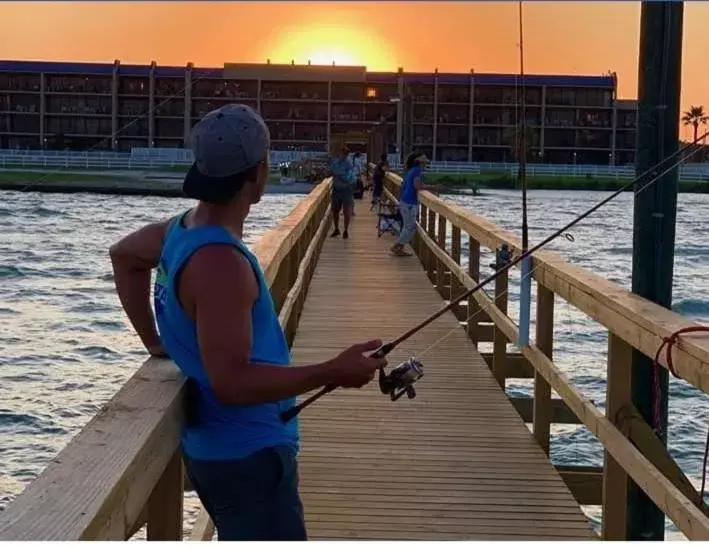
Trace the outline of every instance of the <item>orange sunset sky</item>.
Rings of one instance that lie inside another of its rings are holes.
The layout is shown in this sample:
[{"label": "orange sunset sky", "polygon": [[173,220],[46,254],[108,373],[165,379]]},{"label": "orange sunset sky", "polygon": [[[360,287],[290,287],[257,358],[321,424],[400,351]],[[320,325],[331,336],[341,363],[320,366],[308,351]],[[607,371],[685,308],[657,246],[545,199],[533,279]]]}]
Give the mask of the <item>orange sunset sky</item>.
[{"label": "orange sunset sky", "polygon": [[[1,2],[0,7],[0,55],[6,59],[29,59],[133,62],[184,65],[190,60],[199,66],[220,66],[225,62],[288,62],[305,63],[309,58],[314,63],[364,64],[371,70],[394,70],[400,66],[409,71],[447,71],[518,72],[517,2],[141,2]],[[531,73],[603,74],[610,70],[618,72],[620,98],[636,97],[640,2],[532,2],[524,3],[525,71]],[[707,68],[706,35],[709,30],[709,2],[685,2],[682,109],[701,103],[709,110],[709,72]]]}]

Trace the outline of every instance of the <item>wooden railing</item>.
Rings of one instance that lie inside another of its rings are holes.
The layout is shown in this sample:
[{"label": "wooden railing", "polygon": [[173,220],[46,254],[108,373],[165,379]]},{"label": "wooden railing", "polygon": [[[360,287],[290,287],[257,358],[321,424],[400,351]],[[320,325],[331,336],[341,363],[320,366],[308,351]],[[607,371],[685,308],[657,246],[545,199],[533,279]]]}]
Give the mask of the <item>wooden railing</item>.
[{"label": "wooden railing", "polygon": [[[556,423],[573,423],[585,425],[605,447],[604,467],[556,467],[581,505],[602,505],[602,538],[612,540],[624,539],[626,534],[626,485],[631,478],[677,526],[690,539],[709,539],[709,512],[696,490],[631,403],[632,348],[654,359],[664,339],[679,329],[695,324],[677,314],[637,296],[588,271],[570,264],[558,254],[542,251],[533,256],[532,270],[537,296],[536,339],[514,353],[508,353],[508,343],[518,344],[519,329],[507,312],[508,277],[505,272],[486,288],[494,297],[481,290],[454,311],[474,342],[493,342],[493,353],[484,355],[495,378],[503,389],[508,378],[534,378],[532,398],[511,398],[524,420],[533,425],[533,435],[545,452],[549,453],[551,424]],[[420,218],[412,246],[431,280],[445,300],[453,300],[480,280],[481,246],[493,251],[503,244],[518,252],[522,244],[515,235],[460,207],[425,191],[420,193]],[[609,336],[605,414],[577,389],[553,361],[555,294],[607,328]],[[709,389],[709,336],[690,336],[681,339],[672,352],[674,368],[684,380],[707,393]],[[401,186],[401,177],[390,173],[386,180],[386,196],[395,203]],[[462,235],[467,235],[469,258],[466,270],[461,265]],[[561,399],[550,397],[553,389]],[[668,368],[663,355],[661,365]]]},{"label": "wooden railing", "polygon": [[[103,408],[69,443],[47,467],[0,515],[0,540],[126,540],[147,524],[147,540],[183,540],[183,502],[185,482],[179,444],[182,419],[183,378],[171,360],[150,358]],[[254,247],[271,289],[279,316],[290,345],[294,336],[311,277],[329,226],[330,180],[316,187],[277,227],[263,235]],[[213,527],[207,515],[201,511],[191,535],[191,539],[211,539]]]}]

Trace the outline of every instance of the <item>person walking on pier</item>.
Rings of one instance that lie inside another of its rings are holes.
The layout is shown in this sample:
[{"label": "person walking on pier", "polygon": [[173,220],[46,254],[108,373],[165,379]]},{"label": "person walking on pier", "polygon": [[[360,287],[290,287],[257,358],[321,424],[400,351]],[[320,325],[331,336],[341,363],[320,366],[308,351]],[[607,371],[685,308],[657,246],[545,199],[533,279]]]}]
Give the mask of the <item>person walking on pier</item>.
[{"label": "person walking on pier", "polygon": [[340,235],[339,224],[340,210],[342,210],[344,218],[344,232],[342,233],[343,239],[348,239],[349,235],[348,231],[350,224],[354,208],[354,193],[355,181],[353,165],[348,156],[349,151],[347,147],[343,145],[339,154],[330,159],[330,173],[333,179],[332,185],[331,206],[334,228],[331,237],[336,237]]},{"label": "person walking on pier", "polygon": [[[380,347],[381,341],[375,340],[354,345],[324,363],[292,368],[289,349],[258,259],[243,242],[243,225],[252,205],[260,202],[268,178],[269,132],[262,118],[247,105],[227,105],[206,115],[194,128],[191,138],[195,162],[184,179],[184,194],[199,201],[197,206],[174,218],[146,226],[122,239],[110,249],[118,296],[132,325],[152,356],[170,355],[186,378],[185,417],[181,438],[184,461],[189,478],[216,527],[219,540],[307,540],[307,535],[298,485],[297,458],[299,439],[297,418],[283,425],[279,414],[294,405],[297,396],[330,384],[353,389],[368,384],[386,361],[363,355]],[[157,268],[154,317],[149,303],[151,270]]]},{"label": "person walking on pier", "polygon": [[410,242],[416,231],[417,216],[419,207],[418,194],[420,190],[437,191],[440,185],[426,185],[423,181],[423,170],[428,161],[427,157],[421,153],[412,153],[406,158],[405,167],[406,171],[400,194],[399,207],[403,223],[402,230],[397,241],[390,250],[392,254],[399,256],[408,256],[412,255],[403,247]]}]

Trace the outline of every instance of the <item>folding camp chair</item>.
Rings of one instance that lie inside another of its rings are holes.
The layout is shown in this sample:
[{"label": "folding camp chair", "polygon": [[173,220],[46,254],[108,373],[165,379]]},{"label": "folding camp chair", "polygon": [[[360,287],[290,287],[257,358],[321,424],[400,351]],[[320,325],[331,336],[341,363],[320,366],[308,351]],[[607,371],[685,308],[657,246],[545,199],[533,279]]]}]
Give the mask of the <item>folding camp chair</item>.
[{"label": "folding camp chair", "polygon": [[380,201],[377,204],[377,233],[378,237],[385,233],[392,233],[395,237],[399,235],[403,227],[403,219],[397,205],[392,203]]}]

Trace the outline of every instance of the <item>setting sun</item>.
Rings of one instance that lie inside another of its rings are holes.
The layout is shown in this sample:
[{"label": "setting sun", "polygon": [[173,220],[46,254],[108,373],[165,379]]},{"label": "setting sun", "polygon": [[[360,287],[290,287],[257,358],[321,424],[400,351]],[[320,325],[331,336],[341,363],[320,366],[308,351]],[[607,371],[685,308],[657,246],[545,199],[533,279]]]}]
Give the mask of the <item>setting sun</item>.
[{"label": "setting sun", "polygon": [[274,45],[268,46],[263,55],[276,63],[289,63],[293,61],[297,64],[305,64],[309,61],[317,65],[331,65],[334,61],[335,65],[365,65],[371,70],[396,70],[396,61],[389,53],[392,49],[381,36],[376,35],[355,23],[351,26],[347,24],[323,22],[315,25],[300,25],[283,29]]},{"label": "setting sun", "polygon": [[317,50],[305,53],[305,57],[313,64],[318,65],[325,65],[333,63],[337,65],[354,65],[363,64],[362,62],[358,62],[353,55],[335,48],[327,48],[329,49]]}]

